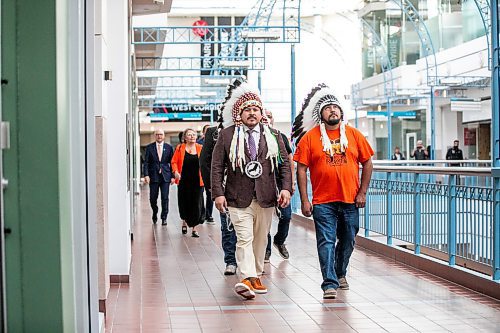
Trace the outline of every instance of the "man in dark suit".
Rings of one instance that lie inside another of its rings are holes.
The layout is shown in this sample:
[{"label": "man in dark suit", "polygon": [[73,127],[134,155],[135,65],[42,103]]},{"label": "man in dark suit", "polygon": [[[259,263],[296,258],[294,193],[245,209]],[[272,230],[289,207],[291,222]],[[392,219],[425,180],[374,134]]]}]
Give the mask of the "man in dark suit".
[{"label": "man in dark suit", "polygon": [[[446,156],[446,160],[463,160],[463,152],[459,147],[459,141],[458,139],[453,142],[454,143],[453,147],[448,149],[447,152]],[[453,166],[460,166],[460,163],[451,163],[448,165]]]},{"label": "man in dark suit", "polygon": [[156,224],[158,211],[157,201],[160,189],[161,191],[161,207],[162,205],[161,215],[162,225],[166,225],[167,221],[169,197],[169,186],[174,183],[175,179],[171,170],[171,161],[173,154],[173,147],[164,141],[165,136],[163,130],[157,130],[155,133],[156,141],[150,144],[146,147],[143,167],[143,171],[145,182],[150,186],[150,203],[153,211],[152,218],[153,223]]},{"label": "man in dark suit", "polygon": [[[206,189],[207,197],[207,207],[212,206],[213,208],[213,203],[210,190],[211,186],[211,166],[213,150],[217,140],[218,132],[217,127],[210,127],[206,129],[203,147],[200,154],[200,166],[202,178]],[[236,235],[233,228],[228,228],[227,224],[226,213],[220,213],[222,246],[224,254],[224,261],[226,265],[224,275],[235,275],[237,266],[235,255],[236,239]]]},{"label": "man in dark suit", "polygon": [[[257,92],[250,92],[248,87],[243,83],[233,90],[233,94],[229,101],[234,103],[226,103],[222,111],[225,120],[232,116],[233,124],[220,131],[212,156],[211,189],[216,208],[221,212],[228,211],[237,236],[236,251],[236,258],[242,280],[234,286],[235,292],[246,299],[254,299],[256,293],[262,294],[268,291],[259,278],[263,271],[265,253],[272,215],[277,205],[284,207],[289,205],[292,183],[290,165],[282,138],[277,132],[262,124],[263,108]],[[278,192],[274,169],[277,169],[283,188]],[[224,177],[226,173],[226,178],[224,187]]]}]

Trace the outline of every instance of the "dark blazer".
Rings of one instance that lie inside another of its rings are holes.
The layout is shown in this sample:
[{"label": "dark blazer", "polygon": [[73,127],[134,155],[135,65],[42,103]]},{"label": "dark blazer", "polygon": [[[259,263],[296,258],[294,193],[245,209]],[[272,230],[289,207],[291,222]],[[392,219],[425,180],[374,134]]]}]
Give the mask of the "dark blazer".
[{"label": "dark blazer", "polygon": [[214,138],[214,134],[217,135],[217,127],[209,127],[206,132],[204,141],[202,149],[200,155],[200,168],[203,181],[206,188],[210,190],[211,184],[210,180],[211,166],[212,156],[214,148],[216,143],[216,139]]},{"label": "dark blazer", "polygon": [[[225,196],[228,206],[238,208],[245,208],[251,205],[255,189],[256,199],[260,206],[264,208],[273,207],[277,205],[277,187],[276,177],[280,177],[283,190],[288,190],[291,194],[292,182],[290,164],[283,140],[276,130],[271,129],[278,141],[281,156],[283,160],[278,167],[279,169],[279,176],[275,176],[272,170],[271,161],[265,158],[268,150],[265,138],[263,132],[263,127],[261,124],[260,138],[257,159],[262,165],[263,169],[262,175],[256,179],[251,179],[242,172],[238,166],[234,171],[229,160],[230,146],[235,129],[234,125],[220,131],[218,137],[212,156],[211,183],[212,200],[219,196]],[[224,173],[227,169],[227,176],[225,189],[223,186]],[[248,148],[245,148],[246,160],[250,160]]]},{"label": "dark blazer", "polygon": [[[159,182],[162,176],[165,182],[170,182],[173,177],[171,169],[171,161],[173,154],[173,150],[172,146],[167,143],[163,143],[163,149],[162,158],[160,162],[159,159],[156,147],[157,143],[154,142],[146,146],[145,157],[143,165],[143,174],[150,177],[150,182]],[[161,167],[162,172],[159,171]]]},{"label": "dark blazer", "polygon": [[[394,154],[391,156],[391,160],[398,160],[396,154]],[[400,160],[406,160],[405,156],[401,153],[400,152],[401,157],[400,155]]]}]

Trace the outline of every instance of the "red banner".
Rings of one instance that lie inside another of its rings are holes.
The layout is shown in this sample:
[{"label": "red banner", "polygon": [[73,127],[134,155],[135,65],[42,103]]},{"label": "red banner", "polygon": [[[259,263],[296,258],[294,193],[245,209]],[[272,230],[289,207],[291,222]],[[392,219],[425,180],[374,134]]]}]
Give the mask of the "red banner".
[{"label": "red banner", "polygon": [[476,128],[464,128],[464,145],[467,146],[476,146]]}]

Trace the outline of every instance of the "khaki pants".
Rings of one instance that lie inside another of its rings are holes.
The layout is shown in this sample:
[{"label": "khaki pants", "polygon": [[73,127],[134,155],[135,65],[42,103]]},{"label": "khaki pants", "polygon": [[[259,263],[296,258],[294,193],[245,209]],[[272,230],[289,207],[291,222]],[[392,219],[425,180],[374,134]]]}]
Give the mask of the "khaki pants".
[{"label": "khaki pants", "polygon": [[250,206],[245,208],[240,208],[228,207],[231,220],[235,230],[237,239],[236,248],[236,258],[237,264],[240,270],[241,278],[256,277],[261,275],[264,268],[264,263],[265,251],[267,244],[267,236],[270,230],[273,213],[275,209],[274,207],[266,208],[262,208],[256,200],[252,200]]}]

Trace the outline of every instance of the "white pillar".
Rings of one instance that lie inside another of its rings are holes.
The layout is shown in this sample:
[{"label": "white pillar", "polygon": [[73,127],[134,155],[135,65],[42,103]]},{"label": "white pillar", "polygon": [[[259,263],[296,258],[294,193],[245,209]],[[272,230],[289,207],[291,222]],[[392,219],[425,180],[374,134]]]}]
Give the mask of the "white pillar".
[{"label": "white pillar", "polygon": [[107,156],[108,206],[109,266],[109,272],[111,276],[129,276],[131,254],[130,231],[130,193],[127,186],[127,174],[126,135],[126,117],[129,107],[129,93],[128,78],[129,74],[128,19],[128,1],[116,0],[107,0],[106,26],[106,31],[103,38],[107,48],[107,70],[111,71],[111,81],[107,81],[107,124],[106,128],[107,146]]}]

